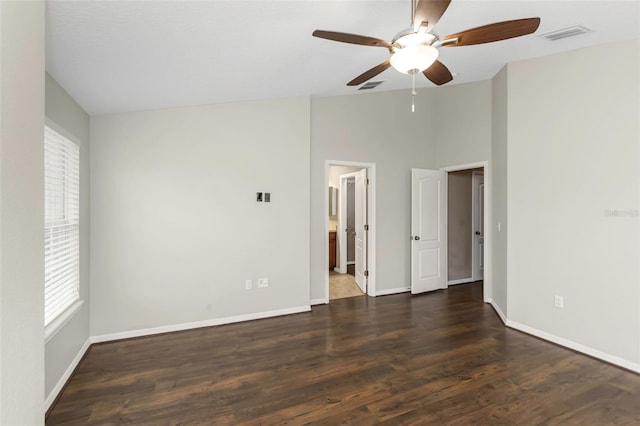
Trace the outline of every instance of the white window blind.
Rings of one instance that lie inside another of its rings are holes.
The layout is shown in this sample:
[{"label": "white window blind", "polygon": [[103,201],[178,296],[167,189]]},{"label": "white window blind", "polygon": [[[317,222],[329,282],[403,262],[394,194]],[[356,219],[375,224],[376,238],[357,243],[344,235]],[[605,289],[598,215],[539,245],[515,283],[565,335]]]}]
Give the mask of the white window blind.
[{"label": "white window blind", "polygon": [[44,242],[45,274],[45,327],[79,299],[79,146],[49,128],[45,127],[44,149],[45,169],[45,219]]}]

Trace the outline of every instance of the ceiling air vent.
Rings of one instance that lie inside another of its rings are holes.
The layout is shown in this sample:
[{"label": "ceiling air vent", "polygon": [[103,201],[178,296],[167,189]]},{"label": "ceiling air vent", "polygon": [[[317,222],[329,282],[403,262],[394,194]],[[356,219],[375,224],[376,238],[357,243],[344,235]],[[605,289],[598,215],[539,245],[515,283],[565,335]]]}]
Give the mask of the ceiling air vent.
[{"label": "ceiling air vent", "polygon": [[384,82],[382,81],[375,81],[371,82],[368,82],[356,90],[369,90],[375,88],[382,83]]},{"label": "ceiling air vent", "polygon": [[575,36],[586,33],[591,31],[588,27],[577,25],[542,34],[541,33],[540,37],[553,41],[566,38]]}]

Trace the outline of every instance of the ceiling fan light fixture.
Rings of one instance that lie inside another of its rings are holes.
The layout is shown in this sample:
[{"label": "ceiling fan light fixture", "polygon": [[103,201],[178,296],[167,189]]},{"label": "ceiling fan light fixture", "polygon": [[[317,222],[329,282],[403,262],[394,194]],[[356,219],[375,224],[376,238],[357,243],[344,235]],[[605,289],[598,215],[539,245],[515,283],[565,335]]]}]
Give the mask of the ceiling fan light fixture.
[{"label": "ceiling fan light fixture", "polygon": [[425,45],[411,45],[395,50],[390,59],[390,62],[393,68],[402,73],[410,75],[416,74],[423,71],[433,64],[438,57],[439,53],[438,49],[430,45]]},{"label": "ceiling fan light fixture", "polygon": [[402,47],[421,45],[432,45],[438,38],[433,34],[427,33],[414,32],[410,29],[403,31],[396,35],[393,42],[394,45],[398,45]]}]

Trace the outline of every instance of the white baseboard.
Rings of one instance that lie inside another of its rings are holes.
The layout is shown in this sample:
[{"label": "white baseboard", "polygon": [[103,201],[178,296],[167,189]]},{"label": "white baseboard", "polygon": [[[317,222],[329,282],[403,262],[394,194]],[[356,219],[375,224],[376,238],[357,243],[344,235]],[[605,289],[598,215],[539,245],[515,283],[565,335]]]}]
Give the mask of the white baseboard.
[{"label": "white baseboard", "polygon": [[551,334],[534,328],[508,319],[505,324],[509,327],[537,337],[594,357],[640,374],[640,364],[632,362],[598,350]]},{"label": "white baseboard", "polygon": [[347,272],[345,267],[344,271],[342,268],[335,266],[337,267],[334,267],[333,271],[337,273],[344,274],[348,273]]},{"label": "white baseboard", "polygon": [[127,331],[109,334],[105,334],[91,337],[91,343],[98,343],[124,339],[185,330],[204,327],[214,326],[259,319],[311,311],[310,305],[303,306],[243,315],[233,316],[179,324]]},{"label": "white baseboard", "polygon": [[381,290],[376,291],[375,296],[381,296],[395,294],[401,293],[408,292],[410,291],[410,287],[400,287],[402,288],[398,288]]},{"label": "white baseboard", "polygon": [[56,399],[75,370],[77,366],[89,348],[91,344],[91,338],[88,338],[76,355],[62,376],[48,395],[46,396],[44,408],[46,413]]},{"label": "white baseboard", "polygon": [[324,298],[320,298],[322,299],[313,299],[310,301],[310,305],[314,305],[327,304],[329,303],[328,299]]},{"label": "white baseboard", "polygon": [[490,304],[494,310],[498,315],[503,323],[503,324],[507,325],[507,321],[508,321],[506,316],[502,311],[501,309],[493,299],[489,299],[485,302]]},{"label": "white baseboard", "polygon": [[460,279],[448,281],[447,284],[450,285],[464,284],[474,282],[473,278],[463,278],[465,279]]}]

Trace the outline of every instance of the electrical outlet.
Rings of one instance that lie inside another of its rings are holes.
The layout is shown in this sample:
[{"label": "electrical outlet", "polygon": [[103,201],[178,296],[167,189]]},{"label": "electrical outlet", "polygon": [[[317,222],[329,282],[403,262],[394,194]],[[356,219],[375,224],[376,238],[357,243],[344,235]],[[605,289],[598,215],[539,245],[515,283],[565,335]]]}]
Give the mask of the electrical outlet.
[{"label": "electrical outlet", "polygon": [[259,278],[258,281],[258,288],[265,288],[269,286],[269,282],[268,278]]},{"label": "electrical outlet", "polygon": [[564,303],[563,296],[556,295],[555,298],[555,307],[562,308],[564,307]]},{"label": "electrical outlet", "polygon": [[245,281],[245,289],[247,290],[251,290],[252,288],[252,280],[249,279]]}]

